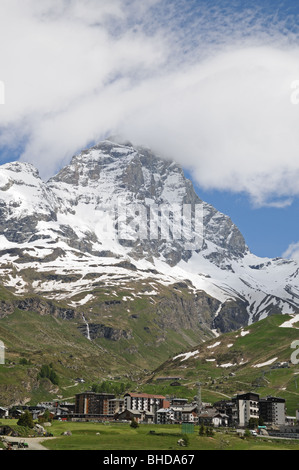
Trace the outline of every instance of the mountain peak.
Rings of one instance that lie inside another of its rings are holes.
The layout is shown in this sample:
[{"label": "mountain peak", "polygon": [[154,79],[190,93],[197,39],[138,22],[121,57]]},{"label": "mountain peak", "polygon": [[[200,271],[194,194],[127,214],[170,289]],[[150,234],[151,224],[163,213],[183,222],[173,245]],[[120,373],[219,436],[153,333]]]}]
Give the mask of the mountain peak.
[{"label": "mountain peak", "polygon": [[131,142],[127,139],[122,136],[118,135],[110,135],[106,140],[106,141],[123,146],[128,147],[134,147],[133,143]]},{"label": "mountain peak", "polygon": [[[250,253],[242,235],[230,218],[199,198],[190,180],[186,178],[180,165],[173,161],[164,159],[145,147],[133,147],[129,141],[114,142],[112,138],[83,151],[72,158],[71,163],[45,184],[31,165],[17,162],[0,167],[0,235],[2,243],[0,254],[0,266],[12,266],[13,272],[3,269],[2,283],[18,292],[31,291],[39,293],[46,291],[53,297],[64,298],[72,293],[92,288],[91,278],[109,287],[115,278],[132,283],[132,271],[139,281],[149,279],[166,284],[188,280],[196,291],[204,292],[221,303],[216,322],[220,325],[230,324],[225,315],[233,316],[242,311],[241,319],[252,319],[274,309],[290,311],[297,307],[298,290],[296,286],[297,265],[289,264],[282,269],[278,261],[266,263]],[[21,275],[16,278],[16,273],[34,269],[34,283],[30,277],[25,282]],[[203,237],[200,244],[193,243],[198,227]],[[47,271],[52,283],[43,282]],[[60,276],[66,276],[65,284],[58,281]],[[235,307],[227,302],[233,299]],[[264,266],[260,270],[254,266]]]},{"label": "mountain peak", "polygon": [[30,175],[36,178],[40,179],[39,171],[31,163],[18,161],[13,161],[15,162],[10,162],[3,165],[2,166],[2,170],[6,171],[8,175],[9,172],[13,174],[14,174],[14,178],[18,179],[18,178],[17,174],[26,175],[24,174]]}]

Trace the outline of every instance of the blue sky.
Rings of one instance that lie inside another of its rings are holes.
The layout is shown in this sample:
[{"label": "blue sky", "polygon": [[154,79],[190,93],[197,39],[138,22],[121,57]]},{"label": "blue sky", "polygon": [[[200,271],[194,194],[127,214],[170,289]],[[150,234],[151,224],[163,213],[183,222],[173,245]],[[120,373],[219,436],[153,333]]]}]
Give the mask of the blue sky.
[{"label": "blue sky", "polygon": [[299,157],[299,92],[299,8],[298,2],[283,0],[242,1],[238,0],[100,0],[0,0],[0,41],[1,47],[0,80],[5,86],[5,104],[0,104],[0,163],[15,160],[28,161],[37,167],[43,179],[47,179],[68,163],[73,154],[111,134],[120,133],[136,144],[148,145],[163,156],[173,158],[184,167],[194,183],[200,197],[231,217],[242,232],[252,252],[260,256],[275,257],[283,255],[299,259]]},{"label": "blue sky", "polygon": [[232,220],[238,227],[243,235],[250,250],[258,256],[274,258],[279,257],[286,251],[287,247],[298,240],[298,232],[299,224],[298,220],[299,208],[299,198],[295,199],[291,206],[282,208],[265,207],[253,207],[246,194],[235,194],[223,191],[204,191],[200,187],[195,186],[196,191],[201,198],[211,204],[225,214],[229,215]]}]

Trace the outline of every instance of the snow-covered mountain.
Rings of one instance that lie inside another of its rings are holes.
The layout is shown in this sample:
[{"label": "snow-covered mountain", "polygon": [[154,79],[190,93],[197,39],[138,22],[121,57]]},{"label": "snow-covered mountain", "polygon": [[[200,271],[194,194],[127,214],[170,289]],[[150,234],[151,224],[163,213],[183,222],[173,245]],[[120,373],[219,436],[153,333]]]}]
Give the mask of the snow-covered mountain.
[{"label": "snow-covered mountain", "polygon": [[217,306],[211,326],[226,331],[258,320],[274,313],[293,313],[299,311],[298,265],[295,261],[280,259],[261,259],[250,252],[241,233],[229,218],[199,198],[190,181],[185,178],[182,168],[174,162],[165,160],[146,148],[136,148],[128,142],[120,144],[110,139],[73,157],[70,164],[47,182],[41,180],[36,169],[31,164],[15,162],[0,166],[0,282],[18,295],[33,293],[75,306],[74,296],[81,293],[81,306],[91,300],[93,287],[98,283],[109,288],[131,285],[132,295],[139,295],[134,290],[134,281],[153,286],[151,295],[155,295],[155,285],[160,284],[165,286],[184,281],[194,296],[204,292],[216,301]]}]

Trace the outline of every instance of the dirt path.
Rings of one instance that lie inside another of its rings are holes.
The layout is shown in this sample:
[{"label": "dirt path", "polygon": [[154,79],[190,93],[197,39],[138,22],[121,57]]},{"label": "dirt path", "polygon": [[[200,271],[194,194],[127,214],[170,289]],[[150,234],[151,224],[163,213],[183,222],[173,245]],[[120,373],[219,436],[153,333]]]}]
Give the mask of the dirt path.
[{"label": "dirt path", "polygon": [[[4,436],[7,441],[12,442],[19,442],[23,440],[27,443],[29,447],[24,450],[49,450],[41,444],[44,441],[46,441],[53,438],[50,437],[48,438],[43,437],[39,438],[24,438],[16,437]],[[20,450],[15,447],[13,448],[19,450]]]}]

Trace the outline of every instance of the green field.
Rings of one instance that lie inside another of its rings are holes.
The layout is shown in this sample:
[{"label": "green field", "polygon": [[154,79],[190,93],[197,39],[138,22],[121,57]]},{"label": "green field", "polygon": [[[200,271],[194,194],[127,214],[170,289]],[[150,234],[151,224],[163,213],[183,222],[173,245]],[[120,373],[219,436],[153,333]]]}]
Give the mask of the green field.
[{"label": "green field", "polygon": [[[215,432],[213,437],[199,436],[198,432],[199,428],[195,426],[195,433],[189,435],[189,445],[185,447],[178,446],[178,440],[182,438],[182,427],[178,425],[141,425],[136,429],[132,429],[129,423],[118,424],[114,423],[94,423],[90,422],[78,423],[54,421],[49,431],[53,434],[55,438],[45,438],[43,445],[50,450],[94,450],[98,451],[115,450],[129,450],[176,451],[211,450],[299,450],[299,441],[257,437],[241,438],[235,432],[224,430]],[[0,424],[16,425],[16,420],[0,420]],[[65,431],[70,431],[71,435],[67,436],[62,435]]]}]

